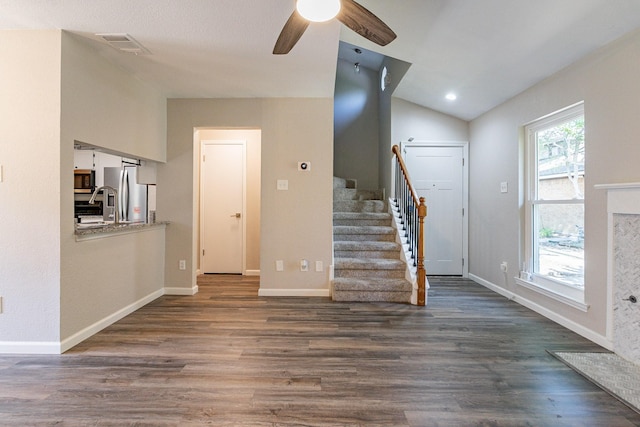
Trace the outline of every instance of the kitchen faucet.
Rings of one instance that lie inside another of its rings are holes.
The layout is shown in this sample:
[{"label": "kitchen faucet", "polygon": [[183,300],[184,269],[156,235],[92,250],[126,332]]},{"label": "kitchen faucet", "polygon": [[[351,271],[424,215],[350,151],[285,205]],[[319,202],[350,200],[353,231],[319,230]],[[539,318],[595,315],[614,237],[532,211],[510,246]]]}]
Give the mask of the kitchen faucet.
[{"label": "kitchen faucet", "polygon": [[89,201],[89,204],[95,204],[95,199],[98,193],[102,190],[104,190],[105,196],[105,203],[107,203],[108,197],[108,191],[112,191],[114,196],[114,224],[119,224],[119,216],[118,195],[118,191],[114,188],[110,186],[102,186],[97,188],[93,193]]}]

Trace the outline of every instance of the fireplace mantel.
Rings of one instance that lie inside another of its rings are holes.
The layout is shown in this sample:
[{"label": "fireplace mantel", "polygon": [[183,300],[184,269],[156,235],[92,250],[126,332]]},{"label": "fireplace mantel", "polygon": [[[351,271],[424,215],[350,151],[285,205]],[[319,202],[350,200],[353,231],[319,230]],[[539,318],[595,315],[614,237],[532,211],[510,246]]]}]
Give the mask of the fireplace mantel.
[{"label": "fireplace mantel", "polygon": [[601,184],[595,185],[595,189],[607,190],[607,210],[609,213],[622,214],[640,214],[640,182],[635,182],[633,183]]},{"label": "fireplace mantel", "polygon": [[640,365],[640,337],[637,332],[640,321],[640,304],[630,303],[630,295],[640,295],[638,272],[640,267],[637,255],[640,251],[640,243],[637,238],[640,233],[640,182],[605,184],[596,185],[595,189],[607,190],[607,198],[608,230],[607,295],[607,339],[612,341],[614,351],[622,357]]},{"label": "fireplace mantel", "polygon": [[624,182],[626,183],[614,184],[598,184],[594,186],[596,190],[607,190],[607,212],[611,213],[628,214],[640,214],[640,182]]}]

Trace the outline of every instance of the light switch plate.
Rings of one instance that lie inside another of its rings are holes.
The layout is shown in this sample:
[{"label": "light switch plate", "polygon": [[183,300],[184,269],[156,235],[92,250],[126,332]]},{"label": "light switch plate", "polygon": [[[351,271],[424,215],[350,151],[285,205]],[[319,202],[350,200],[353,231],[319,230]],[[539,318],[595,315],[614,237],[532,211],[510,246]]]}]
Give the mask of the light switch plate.
[{"label": "light switch plate", "polygon": [[315,268],[316,272],[322,272],[323,270],[323,262],[321,261],[316,261],[315,264]]},{"label": "light switch plate", "polygon": [[277,190],[288,190],[288,180],[277,180]]},{"label": "light switch plate", "polygon": [[501,193],[507,193],[508,191],[508,182],[501,182],[500,185],[500,189]]},{"label": "light switch plate", "polygon": [[276,271],[280,272],[284,271],[284,267],[283,260],[276,260]]}]

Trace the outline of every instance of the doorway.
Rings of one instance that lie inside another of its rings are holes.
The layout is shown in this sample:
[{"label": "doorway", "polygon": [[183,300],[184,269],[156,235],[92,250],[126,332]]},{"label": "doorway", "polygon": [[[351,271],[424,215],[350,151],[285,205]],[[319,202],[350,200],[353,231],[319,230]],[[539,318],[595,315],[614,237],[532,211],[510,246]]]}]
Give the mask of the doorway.
[{"label": "doorway", "polygon": [[246,140],[232,141],[219,141],[203,140],[202,144],[201,169],[201,269],[203,273],[218,273],[243,274],[245,214],[244,208],[246,196],[245,179]]},{"label": "doorway", "polygon": [[425,197],[428,213],[425,222],[425,267],[428,275],[468,276],[468,266],[466,261],[468,257],[468,228],[467,224],[468,200],[468,178],[468,144],[464,142],[447,143],[435,142],[412,142],[401,144],[401,150],[412,182],[419,197]]},{"label": "doorway", "polygon": [[[221,224],[230,220],[237,223],[227,223],[228,227],[241,224],[242,242],[240,261],[234,256],[235,267],[233,274],[241,274],[247,276],[260,276],[260,229],[262,158],[262,131],[257,129],[194,128],[193,167],[194,171],[193,180],[195,199],[193,238],[193,256],[197,263],[196,274],[205,274],[203,255],[207,256],[207,249],[202,246],[206,239],[203,234],[207,225],[217,220],[204,220],[209,215],[203,214],[206,194],[219,194],[215,187],[208,185],[208,179],[203,177],[203,166],[202,157],[205,151],[204,144],[244,145],[244,161],[234,169],[245,171],[240,174],[243,181],[242,208],[233,207],[233,212],[218,213]],[[231,268],[206,267],[207,272],[218,273]],[[224,158],[224,155],[216,155],[205,155],[205,164],[210,160]],[[229,180],[225,173],[223,178],[212,178],[216,182],[227,184]],[[218,250],[227,246],[217,243],[212,250]],[[218,200],[214,205],[221,208],[225,208]],[[238,262],[242,267],[238,273]],[[221,168],[228,167],[228,161]],[[240,217],[235,217],[238,212]],[[209,243],[204,243],[210,247]]]}]

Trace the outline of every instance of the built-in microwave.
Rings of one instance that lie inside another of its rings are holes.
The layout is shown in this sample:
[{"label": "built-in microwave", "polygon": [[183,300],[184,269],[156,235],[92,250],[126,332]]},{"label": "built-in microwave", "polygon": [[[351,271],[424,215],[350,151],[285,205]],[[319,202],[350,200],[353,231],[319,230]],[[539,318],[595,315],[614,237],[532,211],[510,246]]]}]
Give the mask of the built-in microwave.
[{"label": "built-in microwave", "polygon": [[92,193],[95,187],[95,171],[86,169],[74,169],[74,193]]}]

